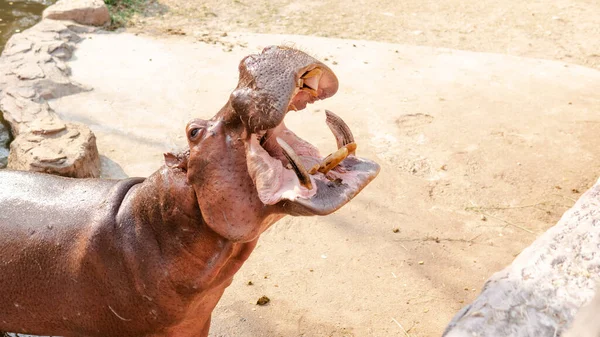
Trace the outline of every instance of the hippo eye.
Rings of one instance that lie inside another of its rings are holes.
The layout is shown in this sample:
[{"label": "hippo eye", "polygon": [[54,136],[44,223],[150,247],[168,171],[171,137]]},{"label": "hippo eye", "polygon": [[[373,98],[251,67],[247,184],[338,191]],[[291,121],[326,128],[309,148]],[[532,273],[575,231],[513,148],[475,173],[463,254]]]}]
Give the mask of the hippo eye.
[{"label": "hippo eye", "polygon": [[198,128],[193,128],[190,132],[189,134],[192,139],[196,137],[199,133],[199,131],[202,129]]}]

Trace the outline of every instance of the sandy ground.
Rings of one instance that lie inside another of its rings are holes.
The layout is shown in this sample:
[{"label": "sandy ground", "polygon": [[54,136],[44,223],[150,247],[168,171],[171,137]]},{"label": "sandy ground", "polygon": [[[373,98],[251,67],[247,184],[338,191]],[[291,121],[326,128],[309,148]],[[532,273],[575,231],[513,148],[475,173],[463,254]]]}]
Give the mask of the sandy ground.
[{"label": "sandy ground", "polygon": [[[237,81],[237,64],[241,58],[269,44],[284,43],[299,46],[328,63],[340,78],[340,91],[333,98],[287,116],[287,126],[328,154],[334,147],[334,140],[325,125],[323,109],[328,108],[342,116],[353,130],[359,146],[359,155],[375,159],[383,165],[381,175],[345,208],[328,217],[286,218],[265,233],[253,255],[234,280],[214,313],[212,336],[439,336],[454,313],[476,296],[487,277],[511,262],[515,255],[556,222],[564,211],[599,177],[600,133],[600,71],[564,63],[495,54],[466,52],[437,48],[300,36],[273,36],[230,33],[226,36],[194,34],[193,28],[187,36],[145,37],[128,34],[94,34],[81,43],[70,62],[75,80],[95,88],[92,92],[65,97],[49,104],[66,119],[84,122],[96,133],[105,177],[145,176],[161,165],[162,153],[185,146],[183,127],[191,117],[210,117],[224,104]],[[264,294],[272,299],[268,306],[256,306],[256,300]]]},{"label": "sandy ground", "polygon": [[189,32],[197,29],[220,32],[224,31],[295,34],[370,40],[498,53],[558,60],[592,67],[600,68],[600,2],[593,0],[535,0],[529,1],[507,0],[449,0],[445,1],[427,0],[351,0],[302,1],[286,0],[158,0],[159,5],[150,8],[151,15],[161,12],[166,14],[136,19],[133,23],[139,31],[155,35],[164,33],[168,29],[181,29]]}]

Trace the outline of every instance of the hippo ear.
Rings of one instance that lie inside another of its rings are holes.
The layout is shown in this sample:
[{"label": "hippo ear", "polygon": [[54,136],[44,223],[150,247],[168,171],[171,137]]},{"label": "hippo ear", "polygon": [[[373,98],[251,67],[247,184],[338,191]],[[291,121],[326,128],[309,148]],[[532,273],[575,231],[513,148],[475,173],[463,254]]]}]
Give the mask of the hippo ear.
[{"label": "hippo ear", "polygon": [[164,154],[165,163],[167,167],[175,169],[176,168],[180,169],[185,172],[187,171],[187,156],[181,155],[176,155],[172,153],[169,152]]}]

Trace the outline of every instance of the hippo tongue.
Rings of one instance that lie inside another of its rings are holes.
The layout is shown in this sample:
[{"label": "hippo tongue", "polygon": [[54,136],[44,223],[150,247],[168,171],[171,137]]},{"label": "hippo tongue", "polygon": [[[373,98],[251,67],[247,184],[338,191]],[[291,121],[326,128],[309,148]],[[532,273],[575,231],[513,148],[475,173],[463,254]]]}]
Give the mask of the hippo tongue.
[{"label": "hippo tongue", "polygon": [[[334,134],[339,148],[331,165],[331,155],[323,159],[317,148],[297,136],[282,123],[261,137],[253,135],[247,145],[247,163],[249,172],[255,184],[259,197],[264,204],[272,205],[286,199],[294,207],[294,213],[325,215],[337,210],[349,201],[365,187],[379,173],[379,165],[372,161],[356,157],[353,152],[356,147],[350,129],[341,119],[327,110],[327,123]],[[304,167],[313,168],[309,172]],[[339,157],[339,153],[343,153],[343,157]]]}]

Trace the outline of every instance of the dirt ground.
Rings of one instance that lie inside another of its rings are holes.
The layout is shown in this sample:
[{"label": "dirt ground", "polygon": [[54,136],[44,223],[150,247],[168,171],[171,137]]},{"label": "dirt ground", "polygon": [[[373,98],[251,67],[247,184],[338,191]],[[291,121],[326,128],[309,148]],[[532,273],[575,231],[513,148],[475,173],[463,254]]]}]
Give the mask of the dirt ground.
[{"label": "dirt ground", "polygon": [[406,0],[303,1],[281,0],[159,0],[158,4],[149,9],[150,18],[139,17],[132,23],[141,31],[153,34],[163,34],[168,28],[188,31],[246,32],[280,34],[294,34],[346,38],[450,48],[462,50],[490,52],[529,57],[558,60],[600,69],[600,2],[592,0],[536,0],[530,1],[468,0],[464,1]]},{"label": "dirt ground", "polygon": [[[250,336],[363,336],[369,331],[378,336],[439,336],[453,314],[476,296],[487,277],[507,264],[540,233],[550,227],[599,176],[600,100],[586,101],[584,86],[581,96],[562,97],[560,91],[536,87],[516,95],[529,107],[519,114],[519,102],[497,103],[493,85],[486,94],[466,88],[461,96],[448,97],[442,92],[429,93],[432,103],[423,104],[417,89],[403,93],[394,87],[392,99],[380,108],[398,110],[418,100],[417,109],[392,118],[379,128],[393,128],[394,141],[379,139],[379,146],[387,149],[378,153],[384,171],[394,170],[395,175],[382,174],[376,184],[365,191],[359,204],[325,218],[284,220],[265,234],[250,267],[241,270],[234,293],[227,294],[215,314],[220,318],[212,336],[235,336],[235,325],[247,327]],[[555,60],[600,69],[600,3],[596,1],[497,1],[493,0],[443,1],[266,1],[162,0],[150,10],[154,15],[136,17],[128,30],[150,36],[181,35],[207,42],[205,33],[217,37],[226,32],[282,33],[359,39],[497,53]],[[337,315],[344,317],[358,315],[365,324],[385,322],[390,326],[368,328],[338,324],[326,325],[314,317]],[[532,110],[547,91],[557,103],[556,111],[538,115]],[[494,113],[488,120],[465,113],[462,121],[445,117],[444,112],[476,108],[474,113]],[[273,328],[264,328],[262,318],[274,312],[289,312],[289,321],[276,321]],[[323,253],[321,262],[303,256],[302,247],[320,246]],[[386,299],[381,312],[360,304],[394,296],[393,309]],[[268,307],[254,307],[249,300],[267,294],[274,299]],[[366,240],[380,242],[379,249],[369,251],[360,246]],[[300,304],[315,300],[312,309],[294,309],[295,296]],[[302,292],[289,295],[290,279]],[[325,260],[339,258],[335,268],[328,268]],[[403,253],[395,257],[386,253],[401,246]],[[361,276],[347,271],[354,269],[370,270]],[[255,286],[243,288],[241,284],[252,280]],[[225,324],[222,317],[241,320]],[[367,230],[360,226],[374,226],[381,231]],[[550,118],[551,122],[539,123],[539,118]],[[344,312],[349,302],[354,312]],[[248,296],[240,295],[240,289],[247,289]],[[347,296],[348,302],[332,301]],[[383,84],[374,90],[389,90]],[[391,288],[398,292],[381,293]]]}]

